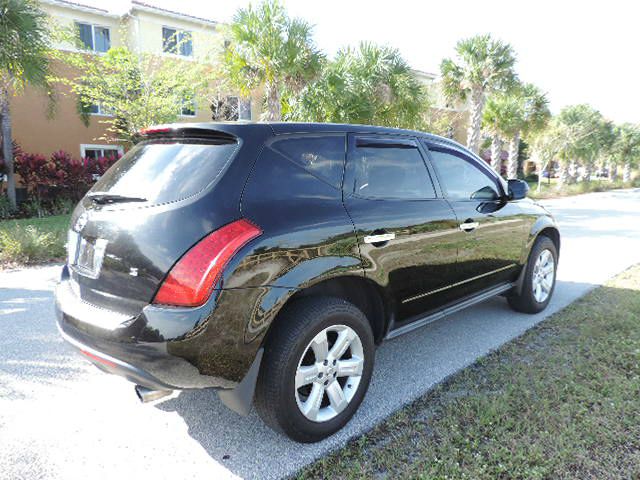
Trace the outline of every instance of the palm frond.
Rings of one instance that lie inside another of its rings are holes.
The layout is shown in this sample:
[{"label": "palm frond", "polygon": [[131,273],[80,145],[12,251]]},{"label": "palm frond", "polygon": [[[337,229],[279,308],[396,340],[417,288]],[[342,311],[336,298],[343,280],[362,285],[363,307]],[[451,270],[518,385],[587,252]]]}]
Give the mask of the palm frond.
[{"label": "palm frond", "polygon": [[49,70],[50,30],[47,16],[34,0],[0,0],[0,73],[7,78],[14,88],[18,89],[22,88],[27,84],[44,87],[48,85]]}]

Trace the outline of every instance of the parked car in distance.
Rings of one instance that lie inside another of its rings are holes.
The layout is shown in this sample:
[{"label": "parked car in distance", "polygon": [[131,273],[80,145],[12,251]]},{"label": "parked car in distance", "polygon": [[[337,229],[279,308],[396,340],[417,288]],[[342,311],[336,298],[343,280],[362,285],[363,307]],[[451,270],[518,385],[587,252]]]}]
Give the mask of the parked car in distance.
[{"label": "parked car in distance", "polygon": [[142,140],[102,176],[73,212],[68,244],[68,260],[56,291],[57,322],[62,336],[100,369],[130,379],[142,401],[160,400],[174,390],[214,388],[227,406],[246,415],[253,403],[266,423],[300,442],[315,442],[341,429],[357,410],[367,390],[373,370],[376,345],[496,295],[504,295],[513,309],[533,314],[546,308],[553,293],[561,238],[551,214],[525,196],[529,186],[520,180],[503,181],[478,157],[451,140],[419,132],[368,126],[284,123],[203,123],[161,126],[142,132]]}]

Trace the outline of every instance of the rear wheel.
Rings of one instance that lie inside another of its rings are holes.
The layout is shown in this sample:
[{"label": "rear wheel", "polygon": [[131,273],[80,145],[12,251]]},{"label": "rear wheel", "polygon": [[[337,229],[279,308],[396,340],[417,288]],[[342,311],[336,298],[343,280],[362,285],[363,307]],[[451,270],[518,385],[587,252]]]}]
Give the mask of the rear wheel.
[{"label": "rear wheel", "polygon": [[315,442],[327,437],[344,426],[354,414],[363,399],[369,384],[374,362],[374,344],[371,326],[362,312],[353,305],[341,299],[325,297],[298,300],[283,311],[268,339],[256,390],[256,407],[263,420],[270,426],[301,442]]},{"label": "rear wheel", "polygon": [[549,238],[545,236],[540,236],[536,241],[531,251],[524,275],[525,275],[520,294],[508,297],[509,304],[514,310],[526,313],[537,313],[545,309],[549,303],[555,287],[557,264],[557,250],[553,241]]}]

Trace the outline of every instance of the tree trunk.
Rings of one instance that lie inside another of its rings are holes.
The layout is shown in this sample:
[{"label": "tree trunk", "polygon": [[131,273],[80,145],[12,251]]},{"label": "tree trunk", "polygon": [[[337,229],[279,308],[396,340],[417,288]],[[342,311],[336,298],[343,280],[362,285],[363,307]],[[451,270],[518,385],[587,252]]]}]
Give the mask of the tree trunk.
[{"label": "tree trunk", "polygon": [[629,161],[624,162],[623,175],[623,183],[627,183],[631,181],[631,165]]},{"label": "tree trunk", "polygon": [[557,186],[558,184],[558,189],[561,189],[568,181],[569,174],[568,169],[568,164],[567,160],[561,160],[559,164],[559,172],[558,181]]},{"label": "tree trunk", "polygon": [[265,86],[267,109],[262,115],[262,119],[268,121],[281,121],[282,117],[281,112],[281,105],[280,92],[277,86],[271,83],[267,83]]},{"label": "tree trunk", "polygon": [[592,167],[590,162],[588,162],[584,164],[582,177],[582,181],[586,182],[590,182],[591,180],[592,171]]},{"label": "tree trunk", "polygon": [[575,160],[571,160],[568,166],[567,178],[567,182],[568,184],[572,184],[576,182],[578,170],[578,165],[576,161]]},{"label": "tree trunk", "polygon": [[502,141],[498,135],[494,134],[492,138],[491,149],[491,165],[498,175],[501,175],[502,159]]},{"label": "tree trunk", "polygon": [[[550,166],[550,161],[545,164],[541,162],[538,165],[537,173],[538,175],[537,192],[541,192],[542,189],[543,173],[546,167],[548,170]],[[549,171],[549,175],[550,177],[550,173]]]},{"label": "tree trunk", "polygon": [[479,150],[482,117],[486,98],[481,88],[475,88],[472,93],[471,100],[471,114],[467,139],[467,147],[472,151],[477,154]]},{"label": "tree trunk", "polygon": [[512,179],[517,178],[518,159],[519,147],[520,136],[520,132],[517,132],[511,139],[509,145],[508,159],[507,174],[507,178]]},{"label": "tree trunk", "polygon": [[2,149],[5,165],[5,172],[7,176],[7,194],[10,206],[14,211],[17,207],[16,198],[16,189],[13,165],[13,149],[12,138],[11,119],[9,107],[9,92],[7,87],[4,87],[0,93],[0,119],[2,127]]},{"label": "tree trunk", "polygon": [[616,163],[612,161],[613,162],[609,162],[608,171],[608,173],[610,181],[614,181],[617,180],[617,165]]}]

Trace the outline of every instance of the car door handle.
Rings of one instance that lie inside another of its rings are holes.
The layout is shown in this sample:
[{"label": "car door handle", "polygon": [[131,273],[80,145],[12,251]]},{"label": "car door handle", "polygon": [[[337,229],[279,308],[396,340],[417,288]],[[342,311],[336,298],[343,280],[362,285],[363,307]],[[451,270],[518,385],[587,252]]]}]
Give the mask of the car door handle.
[{"label": "car door handle", "polygon": [[383,234],[370,235],[364,237],[364,242],[368,244],[372,244],[385,243],[391,240],[394,240],[396,236],[395,233],[385,233]]},{"label": "car door handle", "polygon": [[467,221],[461,224],[460,223],[459,228],[464,231],[469,232],[475,229],[479,226],[479,222]]}]

